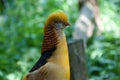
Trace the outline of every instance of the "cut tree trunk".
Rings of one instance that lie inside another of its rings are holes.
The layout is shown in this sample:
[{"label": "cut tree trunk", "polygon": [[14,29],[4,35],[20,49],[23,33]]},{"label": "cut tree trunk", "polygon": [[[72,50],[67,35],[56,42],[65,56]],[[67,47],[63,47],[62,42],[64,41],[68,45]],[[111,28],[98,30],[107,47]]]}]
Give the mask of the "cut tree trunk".
[{"label": "cut tree trunk", "polygon": [[71,80],[87,80],[87,75],[86,62],[85,53],[83,44],[83,40],[76,40],[78,41],[73,41],[68,43],[69,54],[70,60],[70,66],[71,76]]},{"label": "cut tree trunk", "polygon": [[80,10],[79,16],[77,20],[76,19],[75,27],[73,33],[73,40],[77,40],[78,41],[69,42],[68,45],[69,50],[70,64],[71,76],[71,80],[87,80],[87,71],[86,64],[85,51],[87,40],[87,38],[91,37],[93,33],[94,27],[93,23],[97,23],[95,24],[97,25],[99,34],[101,34],[103,31],[103,27],[102,22],[100,18],[100,16],[98,4],[97,0],[78,0],[79,2],[78,1],[79,6],[78,6]]}]

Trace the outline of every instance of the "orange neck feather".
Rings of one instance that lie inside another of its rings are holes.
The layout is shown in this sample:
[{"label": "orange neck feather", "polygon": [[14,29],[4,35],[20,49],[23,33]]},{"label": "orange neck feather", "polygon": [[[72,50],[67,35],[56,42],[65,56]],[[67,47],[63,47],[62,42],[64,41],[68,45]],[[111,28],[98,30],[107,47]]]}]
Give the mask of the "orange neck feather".
[{"label": "orange neck feather", "polygon": [[55,47],[56,47],[57,43],[58,43],[58,39],[56,29],[52,26],[50,26],[46,27],[45,25],[44,33],[44,37],[42,46],[42,50],[41,50],[43,54],[45,51],[48,51]]}]

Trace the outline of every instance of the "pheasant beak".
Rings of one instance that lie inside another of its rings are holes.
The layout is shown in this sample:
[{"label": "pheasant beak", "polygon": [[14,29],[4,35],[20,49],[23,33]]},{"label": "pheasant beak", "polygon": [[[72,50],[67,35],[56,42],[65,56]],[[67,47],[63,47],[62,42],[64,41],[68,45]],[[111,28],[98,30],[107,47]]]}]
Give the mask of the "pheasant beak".
[{"label": "pheasant beak", "polygon": [[70,26],[72,25],[68,22],[64,25],[66,26]]}]

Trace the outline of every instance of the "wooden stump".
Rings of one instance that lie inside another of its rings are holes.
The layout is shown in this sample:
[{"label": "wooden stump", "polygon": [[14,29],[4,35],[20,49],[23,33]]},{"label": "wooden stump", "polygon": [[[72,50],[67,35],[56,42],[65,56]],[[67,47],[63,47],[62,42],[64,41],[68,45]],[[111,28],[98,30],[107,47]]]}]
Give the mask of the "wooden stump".
[{"label": "wooden stump", "polygon": [[78,41],[73,41],[68,43],[69,55],[70,59],[69,57],[70,61],[70,65],[71,75],[71,80],[87,80],[87,76],[86,63],[85,52],[84,51],[83,40],[76,40]]}]

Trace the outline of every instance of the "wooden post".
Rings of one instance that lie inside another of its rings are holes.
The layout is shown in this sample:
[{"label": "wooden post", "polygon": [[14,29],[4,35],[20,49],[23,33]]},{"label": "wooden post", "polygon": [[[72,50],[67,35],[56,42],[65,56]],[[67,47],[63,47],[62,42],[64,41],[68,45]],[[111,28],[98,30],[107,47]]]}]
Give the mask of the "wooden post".
[{"label": "wooden post", "polygon": [[87,80],[87,76],[86,63],[85,52],[84,51],[83,40],[76,40],[78,41],[73,41],[68,43],[69,54],[70,60],[70,64],[71,76],[71,80]]}]

